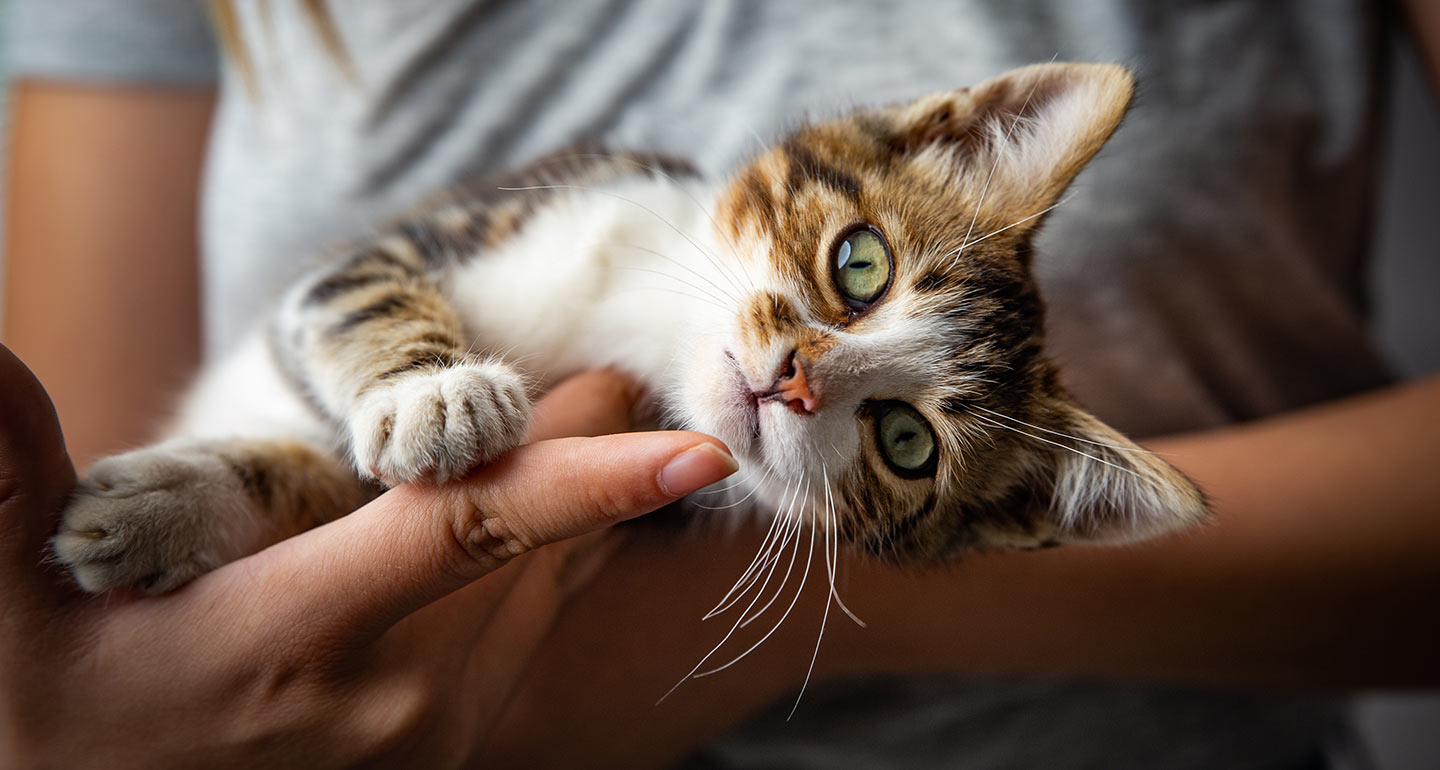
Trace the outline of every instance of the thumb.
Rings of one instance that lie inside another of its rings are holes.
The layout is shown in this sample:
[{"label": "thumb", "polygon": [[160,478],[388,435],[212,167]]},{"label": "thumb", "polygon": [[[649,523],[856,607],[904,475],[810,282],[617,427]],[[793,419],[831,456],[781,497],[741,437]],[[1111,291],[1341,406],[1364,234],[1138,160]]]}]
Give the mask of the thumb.
[{"label": "thumb", "polygon": [[738,464],[719,441],[701,434],[677,431],[632,433],[589,438],[554,439],[522,447],[473,473],[464,482],[439,487],[411,485],[394,489],[352,514],[280,545],[273,557],[280,561],[260,574],[274,584],[263,588],[266,596],[289,597],[298,616],[353,640],[355,635],[376,636],[407,615],[497,569],[516,555],[647,513],[733,473]]},{"label": "thumb", "polygon": [[7,585],[34,579],[48,538],[54,527],[53,515],[58,512],[75,483],[75,471],[66,452],[56,412],[43,387],[26,366],[6,346],[0,345],[0,581]]}]

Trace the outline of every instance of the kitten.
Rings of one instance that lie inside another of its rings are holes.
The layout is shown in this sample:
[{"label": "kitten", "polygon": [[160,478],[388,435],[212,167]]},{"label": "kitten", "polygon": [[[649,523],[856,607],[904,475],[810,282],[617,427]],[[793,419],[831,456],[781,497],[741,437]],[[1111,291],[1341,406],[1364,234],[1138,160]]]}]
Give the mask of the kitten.
[{"label": "kitten", "polygon": [[1133,92],[1129,73],[1113,65],[1051,64],[1022,68],[978,85],[802,127],[718,186],[676,160],[630,153],[572,155],[536,165],[507,184],[453,188],[295,284],[238,353],[201,376],[169,440],[97,463],[66,511],[54,550],[85,590],[169,591],[192,577],[356,508],[386,484],[454,479],[516,445],[526,433],[531,396],[568,373],[613,366],[648,384],[667,423],[724,439],[746,470],[728,498],[811,526],[883,557],[907,562],[939,558],[967,549],[1133,541],[1194,523],[1206,514],[1201,494],[1183,475],[1088,415],[1067,396],[1042,348],[1043,307],[1030,274],[1031,242],[1042,217],[1119,124]]}]

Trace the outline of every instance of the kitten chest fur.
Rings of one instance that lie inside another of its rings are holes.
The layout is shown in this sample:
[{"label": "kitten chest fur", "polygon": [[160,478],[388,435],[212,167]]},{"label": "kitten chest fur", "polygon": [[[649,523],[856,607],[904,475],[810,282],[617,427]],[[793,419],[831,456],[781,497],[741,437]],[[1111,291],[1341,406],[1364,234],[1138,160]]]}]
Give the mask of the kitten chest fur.
[{"label": "kitten chest fur", "polygon": [[627,373],[663,391],[670,390],[679,375],[678,362],[686,356],[689,341],[716,323],[729,278],[719,270],[710,221],[715,191],[706,185],[636,177],[593,190],[565,191],[533,215],[511,239],[455,266],[440,286],[460,315],[467,335],[485,347],[474,352],[501,354],[520,365],[543,389],[582,369],[610,367]]}]

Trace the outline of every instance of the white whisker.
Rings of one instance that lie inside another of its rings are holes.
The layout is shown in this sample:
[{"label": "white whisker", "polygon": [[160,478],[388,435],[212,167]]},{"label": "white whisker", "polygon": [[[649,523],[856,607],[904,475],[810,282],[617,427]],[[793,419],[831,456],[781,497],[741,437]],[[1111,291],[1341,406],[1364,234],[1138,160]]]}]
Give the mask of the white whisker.
[{"label": "white whisker", "polygon": [[964,242],[960,248],[952,255],[957,257],[963,250],[1024,223],[1042,216],[1072,199],[1076,194],[1072,193],[1041,211],[1023,218],[972,241]]},{"label": "white whisker", "polygon": [[[708,619],[718,614],[734,592],[738,589],[755,570],[757,564],[761,563],[773,538],[777,536],[777,532],[781,527],[782,519],[777,508],[776,514],[768,531],[757,550],[757,554],[736,582],[715,607],[704,616],[702,620]],[[787,484],[785,493],[781,494],[780,508],[784,506],[789,488]]]},{"label": "white whisker", "polygon": [[609,191],[573,184],[553,184],[551,185],[536,185],[517,187],[498,187],[497,189],[505,191],[520,191],[554,189],[569,189],[602,195],[631,204],[649,213],[686,241],[728,280],[735,289],[743,294],[744,290],[739,286],[717,260],[693,238],[678,227],[649,207],[639,202]]},{"label": "white whisker", "polygon": [[709,506],[695,502],[689,501],[687,504],[706,510],[724,510],[737,507],[745,502],[756,494],[773,473],[773,468],[767,470],[765,476],[741,499],[733,503],[720,506]]},{"label": "white whisker", "polygon": [[968,405],[968,409],[976,409],[1006,420],[1046,433],[1083,443],[1121,451],[1154,455],[1159,454],[1137,446],[1128,446],[1112,444],[1086,439],[1059,431],[1049,429],[1028,423],[1001,413],[976,405]]},{"label": "white whisker", "polygon": [[[812,525],[807,558],[800,584],[782,616],[768,632],[741,654],[729,662],[716,668],[698,674],[695,678],[700,678],[718,673],[734,665],[746,657],[771,637],[785,621],[798,602],[808,578],[813,557],[815,538],[815,529]],[[782,590],[788,579],[788,571],[787,578],[781,585]],[[779,595],[780,589],[777,589],[776,597]],[[763,611],[753,617],[758,617]],[[798,551],[798,538],[796,549]]]},{"label": "white whisker", "polygon": [[844,613],[857,625],[862,628],[868,628],[867,624],[856,616],[841,599],[835,586],[835,576],[838,572],[839,535],[838,528],[838,514],[834,499],[830,492],[828,482],[826,491],[829,510],[829,523],[834,532],[834,562],[831,580],[831,596]]},{"label": "white whisker", "polygon": [[[714,232],[730,240],[711,213],[710,208],[697,199],[688,187],[658,166],[644,162],[636,158],[622,154],[582,153],[570,156],[580,158],[596,158],[612,160],[621,160],[632,164],[666,180],[690,200],[696,207],[711,223]],[[753,280],[749,275],[743,261],[736,259],[752,290],[756,289]],[[732,240],[729,245],[733,250],[735,246]]]},{"label": "white whisker", "polygon": [[[995,161],[986,178],[969,227],[965,236],[962,240],[963,244],[969,241],[980,214],[994,175],[1003,158],[1003,150],[1008,143],[1034,93],[1038,83],[1031,87],[1022,106],[1015,116],[1000,145],[995,151]],[[957,262],[965,246],[962,245],[961,249],[957,251],[952,266]]]},{"label": "white whisker", "polygon": [[822,461],[822,470],[826,483],[826,513],[827,537],[824,545],[829,584],[829,593],[826,600],[821,624],[810,663],[795,701],[786,719],[787,722],[791,720],[796,712],[811,679],[827,623],[832,600],[836,598],[835,587],[835,563],[834,559],[838,559],[838,550],[832,555],[832,548],[838,549],[838,535],[833,531],[834,516],[833,499],[830,494],[828,482],[828,470]]},{"label": "white whisker", "polygon": [[[795,560],[798,554],[799,538],[797,537],[791,552],[791,559],[784,577],[769,601],[741,623],[741,628],[746,627],[752,622],[767,611],[773,604],[783,591],[784,586],[788,584],[788,580],[793,568]],[[803,506],[809,502],[809,481],[805,484],[804,501],[800,515],[795,516],[793,525],[797,534],[803,523]],[[813,543],[813,526],[812,528],[812,545]]]},{"label": "white whisker", "polygon": [[657,250],[636,244],[624,243],[616,243],[618,247],[627,248],[647,253],[662,259],[689,272],[698,278],[704,281],[725,297],[739,305],[739,301],[733,293],[711,280],[709,276],[696,270],[692,267]]},{"label": "white whisker", "polygon": [[709,495],[720,494],[731,490],[746,484],[748,480],[748,476],[744,473],[740,473],[734,482],[721,488],[712,490],[706,489],[693,493],[689,496]]},{"label": "white whisker", "polygon": [[[778,567],[778,562],[784,555],[785,547],[791,543],[791,538],[799,531],[792,522],[786,521],[778,539],[772,542],[755,572],[742,578],[739,594],[718,606],[701,620],[705,620],[726,613],[749,593],[751,588],[759,582],[761,574],[773,574],[772,566]],[[771,569],[771,573],[766,573],[766,569]],[[745,616],[742,612],[742,621]],[[753,606],[753,602],[747,609]],[[742,622],[741,627],[746,624]]]},{"label": "white whisker", "polygon": [[660,287],[635,287],[627,291],[653,291],[670,293],[682,296],[709,304],[729,313],[733,309],[707,298],[699,296],[682,291]]},{"label": "white whisker", "polygon": [[1058,442],[1028,433],[1013,426],[1002,423],[980,415],[974,415],[977,419],[996,427],[1015,432],[1041,442],[1047,443],[1102,464],[1132,475],[1140,479],[1147,481],[1144,476],[1134,470],[1103,459]]},{"label": "white whisker", "polygon": [[709,298],[718,306],[724,306],[724,300],[720,297],[705,289],[675,275],[658,270],[647,268],[619,266],[613,269],[652,274],[668,278],[697,291]]},{"label": "white whisker", "polygon": [[[773,565],[751,603],[740,613],[740,617],[730,628],[719,643],[712,648],[696,665],[658,700],[657,704],[662,702],[680,686],[702,668],[706,662],[728,642],[740,625],[740,620],[747,616],[750,611],[763,595],[766,587],[773,576],[775,569]],[[799,493],[799,486],[797,482],[796,493],[797,498]]]}]

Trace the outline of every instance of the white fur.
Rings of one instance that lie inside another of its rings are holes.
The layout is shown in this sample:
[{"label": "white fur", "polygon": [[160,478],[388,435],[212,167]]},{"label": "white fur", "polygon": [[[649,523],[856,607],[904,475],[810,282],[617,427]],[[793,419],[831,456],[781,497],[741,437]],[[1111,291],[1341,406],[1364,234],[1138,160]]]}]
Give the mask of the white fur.
[{"label": "white fur", "polygon": [[360,472],[392,484],[423,480],[446,482],[520,444],[528,427],[530,406],[522,379],[507,366],[497,362],[467,363],[439,371],[400,378],[392,385],[374,388],[361,399],[348,420],[354,465]]}]

